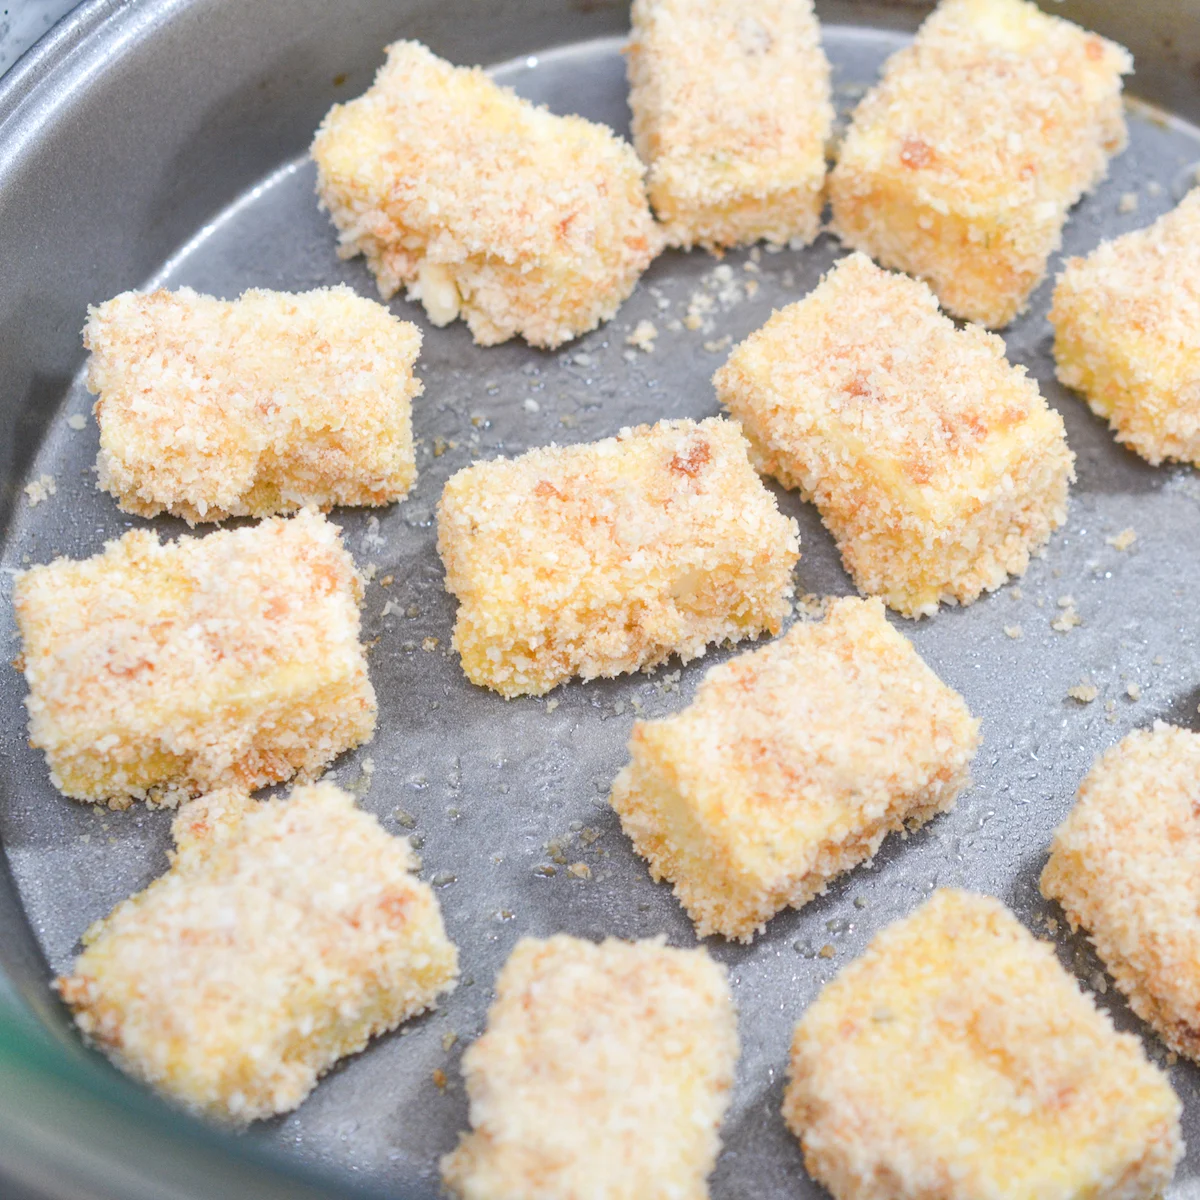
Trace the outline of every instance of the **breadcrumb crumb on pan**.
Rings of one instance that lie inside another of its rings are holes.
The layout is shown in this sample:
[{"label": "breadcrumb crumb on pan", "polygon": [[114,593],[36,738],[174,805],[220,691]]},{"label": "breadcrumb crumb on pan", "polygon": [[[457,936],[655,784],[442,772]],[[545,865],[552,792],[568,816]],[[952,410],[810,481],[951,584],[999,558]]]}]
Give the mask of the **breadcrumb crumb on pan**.
[{"label": "breadcrumb crumb on pan", "polygon": [[1030,557],[1064,521],[1074,461],[1061,417],[1046,405],[1035,380],[1006,360],[1004,341],[974,325],[959,329],[941,313],[927,285],[880,269],[862,254],[842,259],[806,298],[775,313],[767,323],[738,347],[714,377],[719,399],[744,428],[756,466],[815,502],[860,592],[877,595],[904,616],[932,615],[941,603],[967,604],[1027,569]]},{"label": "breadcrumb crumb on pan", "polygon": [[1021,0],[943,0],[910,44],[887,60],[881,80],[858,105],[829,182],[834,230],[848,246],[929,282],[948,313],[999,329],[1025,308],[1030,294],[1044,276],[1048,257],[1061,245],[1061,232],[1070,208],[1105,176],[1109,158],[1127,145],[1120,79],[1133,68],[1126,49]]},{"label": "breadcrumb crumb on pan", "polygon": [[554,347],[613,317],[663,243],[645,196],[643,168],[632,148],[606,128],[576,116],[560,117],[515,96],[478,69],[455,68],[414,41],[393,43],[372,87],[362,97],[329,111],[312,144],[321,201],[338,229],[341,255],[364,254],[385,300],[405,285],[411,298],[421,300],[435,326],[463,315],[477,343],[490,346],[519,334],[535,346]]},{"label": "breadcrumb crumb on pan", "polygon": [[124,809],[136,798],[171,807],[188,795],[231,785],[254,789],[293,777],[312,778],[340,753],[371,739],[377,707],[359,634],[362,582],[334,524],[307,508],[292,518],[271,518],[256,526],[161,544],[151,530],[133,530],[81,562],[61,558],[17,575],[13,603],[21,637],[31,744],[45,752],[54,785],[67,796]]},{"label": "breadcrumb crumb on pan", "polygon": [[1053,837],[1050,856],[1041,878],[1042,894],[1060,902],[1073,928],[1084,927],[1110,973],[1136,1013],[1149,1023],[1172,1049],[1200,1062],[1200,920],[1195,899],[1200,892],[1200,734],[1157,722],[1151,730],[1136,730],[1100,757],[1080,787],[1075,806]]},{"label": "breadcrumb crumb on pan", "polygon": [[714,932],[749,942],[782,907],[802,907],[835,876],[870,858],[888,833],[919,824],[950,808],[969,781],[969,765],[978,743],[978,726],[961,697],[936,677],[905,638],[890,627],[879,600],[840,599],[831,604],[823,621],[797,624],[782,638],[710,670],[690,707],[665,720],[635,722],[630,742],[631,760],[615,781],[610,799],[638,853],[648,860],[654,879],[669,878],[702,937]]},{"label": "breadcrumb crumb on pan", "polygon": [[651,202],[672,244],[718,248],[760,241],[810,243],[819,231],[826,171],[825,148],[833,123],[829,64],[820,46],[818,23],[809,0],[635,0],[631,10],[632,36],[627,52],[635,146],[649,168],[647,180]]},{"label": "breadcrumb crumb on pan", "polygon": [[236,1124],[293,1110],[338,1059],[361,1050],[370,1039],[433,1005],[439,995],[453,988],[458,974],[456,949],[446,937],[434,892],[412,874],[416,859],[404,838],[390,836],[343,791],[329,784],[296,787],[287,799],[257,802],[236,788],[213,792],[183,805],[172,824],[176,845],[168,872],[89,929],[72,973],[55,984],[86,1035],[127,1071],[194,1111]]},{"label": "breadcrumb crumb on pan", "polygon": [[1183,1150],[1179,1119],[1182,1108],[1165,1075],[1148,1061],[1138,1038],[1118,1032],[1060,965],[1051,946],[1037,941],[997,899],[942,889],[913,914],[878,933],[864,954],[825,986],[796,1027],[783,1112],[787,1125],[802,1140],[807,1170],[839,1200],[978,1200],[982,1197],[1063,1200],[1152,1200],[1168,1186]]},{"label": "breadcrumb crumb on pan", "polygon": [[83,342],[89,351],[88,387],[99,396],[94,409],[100,427],[99,486],[113,495],[124,511],[151,517],[167,511],[192,523],[238,516],[262,517],[307,506],[382,505],[405,497],[416,479],[410,407],[423,388],[413,372],[421,342],[419,330],[342,285],[298,294],[251,289],[231,303],[184,289],[143,294],[128,292],[90,309]]},{"label": "breadcrumb crumb on pan", "polygon": [[726,972],[703,951],[667,948],[661,939],[631,943],[608,939],[599,945],[561,934],[546,940],[522,939],[500,972],[486,1030],[463,1057],[472,1129],[442,1162],[442,1179],[459,1200],[645,1200],[649,1197],[707,1200],[706,1180],[719,1151],[719,1127],[729,1099],[738,1051],[736,1020]]},{"label": "breadcrumb crumb on pan", "polygon": [[1055,329],[1054,353],[1059,381],[1081,392],[1096,415],[1108,420],[1118,440],[1155,465],[1171,459],[1200,466],[1200,189],[1195,189],[1174,209],[1146,228],[1105,242],[1086,257],[1069,259],[1057,283],[1049,318]]},{"label": "breadcrumb crumb on pan", "polygon": [[789,608],[793,568],[799,557],[797,528],[753,472],[737,424],[715,418],[699,422],[677,420],[623,430],[617,437],[582,445],[536,449],[518,457],[473,464],[448,480],[438,508],[438,549],[446,568],[446,588],[460,600],[452,643],[470,680],[509,696],[544,693],[573,676],[611,676],[657,665],[675,652],[685,661],[703,654],[709,643],[777,633]]}]

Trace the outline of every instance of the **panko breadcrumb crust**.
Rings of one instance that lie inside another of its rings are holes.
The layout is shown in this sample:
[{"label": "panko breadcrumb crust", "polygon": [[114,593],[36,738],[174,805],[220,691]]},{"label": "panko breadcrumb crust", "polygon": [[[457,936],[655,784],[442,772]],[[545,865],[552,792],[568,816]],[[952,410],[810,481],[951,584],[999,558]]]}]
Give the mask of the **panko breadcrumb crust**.
[{"label": "panko breadcrumb crust", "polygon": [[878,933],[863,956],[828,982],[796,1027],[784,1107],[785,1121],[802,1142],[807,1170],[839,1200],[1034,1200],[1152,1200],[1168,1185],[1183,1151],[1179,1120],[1181,1106],[1165,1075],[1148,1061],[1138,1038],[1118,1032],[1059,964],[1050,945],[1036,941],[997,899],[942,889],[915,913]]},{"label": "panko breadcrumb crust", "polygon": [[1049,317],[1055,329],[1054,353],[1059,381],[1082,392],[1093,412],[1109,421],[1119,440],[1154,465],[1172,459],[1200,466],[1200,192],[1199,188],[1149,227],[1105,242],[1085,258],[1070,258],[1058,280]]},{"label": "panko breadcrumb crust", "polygon": [[1080,787],[1075,807],[1053,837],[1050,857],[1041,877],[1042,894],[1061,903],[1073,928],[1084,927],[1110,973],[1136,1013],[1149,1023],[1172,1049],[1200,1062],[1200,879],[1200,734],[1156,722],[1152,730],[1136,730],[1100,757]]},{"label": "panko breadcrumb crust", "polygon": [[777,633],[790,607],[793,569],[799,557],[797,523],[784,516],[749,464],[745,443],[736,424],[715,417],[703,421],[677,420],[623,430],[617,437],[579,446],[538,448],[516,458],[474,463],[446,483],[438,508],[438,549],[446,568],[446,588],[460,600],[453,641],[469,680],[506,695],[541,694],[572,677],[612,676],[654,666],[676,652],[685,662],[704,653],[709,643]]},{"label": "panko breadcrumb crust", "polygon": [[631,761],[616,778],[610,800],[637,852],[649,861],[653,878],[670,880],[702,937],[714,933],[748,942],[784,906],[801,907],[824,889],[831,878],[872,857],[887,833],[913,827],[950,808],[969,781],[969,765],[978,743],[978,725],[961,697],[937,678],[906,639],[889,626],[879,600],[842,599],[831,604],[824,621],[796,624],[782,639],[709,670],[691,706],[670,719],[635,722],[630,743]]},{"label": "panko breadcrumb crust", "polygon": [[910,44],[887,60],[881,80],[858,105],[829,181],[834,230],[847,245],[930,283],[948,313],[999,329],[1025,308],[1030,294],[1044,276],[1048,257],[1059,245],[1069,209],[1106,175],[1108,159],[1127,145],[1120,77],[1133,69],[1127,50],[1022,0],[943,0]]},{"label": "panko breadcrumb crust", "polygon": [[480,69],[455,68],[414,41],[393,43],[372,87],[360,98],[330,110],[312,143],[320,198],[337,228],[343,257],[363,253],[385,300],[407,285],[409,298],[421,300],[434,324],[443,326],[462,314],[479,345],[496,344],[518,334],[535,346],[554,347],[611,319],[663,243],[645,197],[644,170],[632,148],[605,127],[575,116],[558,117],[497,85]]},{"label": "panko breadcrumb crust", "polygon": [[45,752],[54,785],[69,797],[126,809],[135,798],[170,807],[189,795],[228,786],[256,789],[297,775],[312,778],[340,753],[372,737],[377,706],[359,636],[362,583],[334,525],[310,509],[289,518],[270,518],[258,526],[161,544],[151,530],[133,530],[84,561],[61,559],[20,573],[14,585],[14,608],[23,646],[20,663],[29,686],[30,743]]},{"label": "panko breadcrumb crust", "polygon": [[404,497],[416,480],[410,403],[423,389],[413,372],[421,342],[419,330],[342,285],[299,294],[250,289],[232,303],[184,289],[143,294],[128,291],[90,310],[83,341],[89,351],[88,388],[99,396],[94,409],[100,428],[98,486],[112,494],[124,511],[151,517],[167,511],[190,522],[218,521],[232,515],[262,517],[307,506],[382,505]]},{"label": "panko breadcrumb crust", "polygon": [[297,787],[287,799],[257,802],[242,791],[226,788],[182,806],[172,825],[176,846],[168,872],[89,929],[72,973],[55,983],[83,1032],[124,1069],[190,1109],[229,1122],[244,1123],[294,1109],[338,1059],[361,1050],[371,1038],[430,1007],[457,979],[457,951],[446,937],[434,892],[411,873],[417,862],[406,840],[389,835],[344,792],[330,784]]},{"label": "panko breadcrumb crust", "polygon": [[976,326],[954,327],[925,283],[879,269],[861,253],[841,260],[806,298],[781,310],[737,348],[713,378],[720,400],[745,429],[756,466],[815,502],[860,592],[877,595],[903,616],[932,615],[941,602],[967,604],[1027,569],[1029,558],[1066,519],[1068,485],[1075,475],[1061,417],[1046,405],[1035,380],[1006,360],[1004,341]]},{"label": "panko breadcrumb crust", "polygon": [[819,231],[826,171],[825,148],[833,123],[829,64],[820,46],[819,27],[809,0],[635,0],[631,12],[632,35],[627,51],[635,147],[649,167],[647,182],[651,201],[671,243],[688,248],[695,244],[714,249],[759,241],[810,243]]},{"label": "panko breadcrumb crust", "polygon": [[599,945],[560,934],[547,940],[520,940],[498,977],[486,1031],[463,1055],[472,1130],[442,1162],[443,1182],[461,1200],[707,1200],[706,1180],[719,1152],[719,1127],[729,1099],[738,1051],[736,1018],[725,969],[701,950],[668,949],[660,939],[631,943],[608,939]]}]

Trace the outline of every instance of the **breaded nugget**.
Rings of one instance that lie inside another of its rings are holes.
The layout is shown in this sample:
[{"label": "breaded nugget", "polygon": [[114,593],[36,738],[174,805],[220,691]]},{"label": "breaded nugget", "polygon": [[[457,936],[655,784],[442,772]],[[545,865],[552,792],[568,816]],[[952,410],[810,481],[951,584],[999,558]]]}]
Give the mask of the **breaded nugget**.
[{"label": "breaded nugget", "polygon": [[777,632],[789,608],[793,568],[799,556],[797,525],[783,515],[748,463],[745,443],[735,423],[714,418],[698,423],[683,419],[634,428],[593,444],[535,449],[517,458],[475,463],[447,481],[438,509],[438,548],[446,568],[446,588],[460,600],[452,642],[471,681],[510,696],[544,693],[573,676],[611,676],[653,666],[676,652],[685,661],[703,654],[708,643]]},{"label": "breaded nugget", "polygon": [[486,1031],[463,1055],[472,1129],[442,1162],[443,1181],[462,1200],[706,1200],[706,1179],[718,1156],[720,1123],[728,1102],[738,1050],[735,1014],[725,971],[703,951],[666,948],[661,939],[632,943],[608,939],[599,945],[560,934],[545,941],[522,939],[499,975]]},{"label": "breaded nugget", "polygon": [[71,975],[56,981],[80,1028],[124,1069],[196,1112],[240,1123],[295,1109],[336,1060],[363,1049],[368,1039],[433,1006],[438,995],[452,988],[458,974],[456,948],[447,940],[434,892],[411,873],[416,860],[405,839],[390,836],[344,792],[328,783],[296,788],[286,800],[256,802],[243,791],[227,788],[182,806],[172,826],[177,846],[168,872],[89,929]]},{"label": "breaded nugget", "polygon": [[479,345],[495,344],[518,334],[535,346],[554,347],[611,318],[662,245],[644,191],[644,170],[632,148],[605,127],[574,116],[558,117],[496,85],[481,70],[455,68],[416,42],[394,43],[372,87],[360,98],[330,110],[312,144],[321,201],[338,228],[342,256],[364,254],[385,300],[406,284],[410,298],[421,300],[434,324],[443,326],[462,314]]},{"label": "breaded nugget", "polygon": [[807,1170],[839,1200],[1147,1200],[1165,1189],[1183,1152],[1179,1102],[1164,1074],[1147,1060],[1137,1037],[1119,1033],[1056,961],[1052,947],[1033,938],[997,899],[941,889],[914,914],[879,933],[862,956],[826,985],[796,1027],[784,1107],[785,1121],[802,1142]]},{"label": "breaded nugget", "polygon": [[802,907],[837,875],[872,857],[887,833],[920,824],[951,806],[969,781],[969,765],[978,743],[978,726],[961,697],[937,678],[906,639],[889,626],[879,600],[843,599],[832,603],[823,622],[796,624],[782,639],[709,670],[691,706],[671,718],[635,722],[630,742],[631,762],[616,778],[610,799],[638,853],[649,861],[653,878],[670,880],[702,937],[714,933],[749,942],[782,907]]},{"label": "breaded nugget", "polygon": [[1109,157],[1124,148],[1127,138],[1121,98],[1122,76],[1133,68],[1125,49],[1022,0],[943,0],[910,45],[889,58],[880,81],[858,105],[829,182],[834,229],[847,245],[929,282],[948,313],[998,329],[1022,311],[1056,249],[1070,208],[1105,176]]},{"label": "breaded nugget", "polygon": [[90,351],[88,387],[99,396],[94,408],[100,427],[99,486],[114,495],[122,510],[150,517],[166,511],[193,523],[238,515],[265,516],[311,505],[383,505],[404,497],[417,479],[411,429],[411,402],[423,389],[413,372],[422,337],[414,325],[397,320],[383,307],[339,286],[300,294],[252,290],[230,303],[183,288],[176,292],[124,293],[90,310],[83,343]]},{"label": "breaded nugget", "polygon": [[134,529],[86,561],[59,559],[19,574],[13,593],[28,695],[31,743],[45,752],[54,785],[68,796],[124,809],[137,798],[172,807],[186,795],[232,785],[254,789],[292,777],[313,777],[339,754],[371,738],[377,705],[359,636],[362,584],[336,527],[310,509],[290,519],[272,518],[257,526],[160,544],[154,532]]},{"label": "breaded nugget", "polygon": [[1200,466],[1200,191],[1193,190],[1178,207],[1147,228],[1103,243],[1085,258],[1070,258],[1057,284],[1049,318],[1055,329],[1054,352],[1059,380],[1083,393],[1093,412],[1109,421],[1118,439],[1153,464],[1173,459]]},{"label": "breaded nugget", "polygon": [[815,502],[860,592],[879,595],[904,616],[932,615],[941,602],[967,604],[1027,569],[1029,558],[1065,520],[1068,484],[1075,476],[1061,416],[1047,407],[1034,379],[1006,361],[1004,341],[974,326],[956,329],[925,284],[878,269],[862,254],[841,260],[806,299],[776,312],[764,327],[738,346],[713,379],[722,402],[742,424],[757,466]]},{"label": "breaded nugget", "polygon": [[833,124],[829,64],[822,50],[811,0],[634,0],[628,62],[635,145],[649,168],[647,180],[651,202],[671,242],[688,248],[697,243],[711,249],[766,240],[777,244],[795,240],[808,244],[819,231],[826,171],[825,146]]},{"label": "breaded nugget", "polygon": [[1075,807],[1054,835],[1050,857],[1040,880],[1043,895],[1060,902],[1073,927],[1085,927],[1103,962],[1136,1013],[1149,1023],[1172,1049],[1200,1062],[1200,868],[1200,735],[1156,721],[1152,730],[1135,731],[1100,757],[1080,787]]}]

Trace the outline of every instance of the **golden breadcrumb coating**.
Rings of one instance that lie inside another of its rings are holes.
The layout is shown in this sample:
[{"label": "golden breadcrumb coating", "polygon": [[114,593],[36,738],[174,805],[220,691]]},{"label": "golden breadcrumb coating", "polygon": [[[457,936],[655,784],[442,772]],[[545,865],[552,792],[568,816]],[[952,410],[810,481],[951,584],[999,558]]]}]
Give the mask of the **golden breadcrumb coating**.
[{"label": "golden breadcrumb coating", "polygon": [[826,171],[825,148],[833,124],[829,64],[821,48],[817,21],[809,0],[633,0],[632,36],[627,53],[634,140],[640,156],[649,166],[647,181],[651,201],[671,243],[687,247],[699,244],[711,249],[765,240],[811,242],[819,231]]},{"label": "golden breadcrumb coating", "polygon": [[1036,941],[998,899],[941,889],[915,913],[878,933],[864,954],[824,987],[795,1029],[783,1117],[803,1144],[806,1168],[839,1200],[1149,1200],[1169,1184],[1183,1151],[1179,1120],[1181,1106],[1164,1074],[1147,1060],[1137,1037],[1118,1032],[1059,964],[1050,945]]},{"label": "golden breadcrumb coating", "polygon": [[515,96],[478,69],[455,68],[418,43],[401,41],[392,45],[372,87],[362,97],[330,110],[312,144],[321,201],[338,229],[342,256],[364,254],[385,299],[407,285],[409,298],[421,300],[434,324],[443,326],[462,314],[479,345],[495,344],[518,334],[535,346],[554,347],[612,318],[662,244],[644,193],[644,170],[632,148],[605,127],[574,116],[558,117]]},{"label": "golden breadcrumb coating", "polygon": [[666,948],[661,939],[631,943],[609,939],[598,945],[561,934],[546,940],[520,940],[499,976],[486,1031],[463,1055],[472,1129],[441,1163],[444,1183],[462,1200],[707,1200],[706,1180],[719,1152],[719,1126],[728,1102],[738,1051],[735,1013],[725,970],[703,951]]},{"label": "golden breadcrumb coating", "polygon": [[1070,258],[1058,281],[1049,318],[1055,329],[1054,352],[1059,380],[1083,393],[1093,412],[1109,421],[1118,439],[1153,464],[1173,459],[1200,466],[1200,191],[1193,190],[1177,208],[1146,228],[1103,243],[1085,258]]},{"label": "golden breadcrumb coating", "polygon": [[910,45],[889,58],[880,81],[858,105],[829,182],[834,229],[847,245],[929,282],[948,313],[999,329],[1025,308],[1030,294],[1044,276],[1048,257],[1059,245],[1069,209],[1105,176],[1109,157],[1127,145],[1120,77],[1133,69],[1125,49],[1022,0],[943,0]]},{"label": "golden breadcrumb coating", "polygon": [[293,777],[311,778],[342,752],[371,738],[377,705],[359,638],[362,583],[334,525],[310,509],[290,519],[272,518],[257,526],[162,544],[151,530],[132,530],[86,561],[59,559],[17,575],[14,602],[27,684],[31,744],[45,751],[53,784],[68,796],[125,809],[136,798],[171,807],[187,795],[233,785],[251,790]]},{"label": "golden breadcrumb coating", "polygon": [[390,836],[343,791],[329,784],[297,787],[287,799],[256,802],[243,791],[226,788],[183,805],[172,826],[177,846],[168,872],[88,929],[72,974],[55,983],[83,1031],[124,1069],[192,1110],[239,1124],[295,1109],[336,1060],[361,1050],[370,1039],[431,1006],[457,980],[457,951],[446,937],[434,892],[411,873],[416,861],[405,839]]},{"label": "golden breadcrumb coating", "polygon": [[167,511],[190,522],[221,520],[231,515],[267,516],[310,505],[383,505],[404,497],[417,479],[411,429],[411,402],[423,389],[413,372],[421,341],[419,330],[342,285],[301,294],[251,290],[232,303],[187,290],[122,294],[90,310],[83,341],[89,351],[88,388],[99,396],[94,408],[100,427],[99,486],[114,495],[121,509],[149,517]]},{"label": "golden breadcrumb coating", "polygon": [[799,557],[797,525],[783,514],[748,462],[745,443],[735,423],[716,418],[703,421],[677,420],[623,430],[618,436],[590,444],[536,449],[517,458],[474,463],[448,480],[438,508],[438,549],[446,568],[446,588],[460,600],[453,641],[469,680],[506,695],[542,694],[575,675],[588,679],[650,668],[677,652],[684,662],[704,654],[709,643],[777,633],[790,607],[793,568]]},{"label": "golden breadcrumb coating", "polygon": [[1002,339],[973,326],[956,329],[925,284],[878,268],[857,253],[839,262],[808,297],[775,313],[764,327],[739,346],[713,379],[722,402],[742,424],[757,466],[815,502],[860,592],[878,595],[906,617],[933,614],[941,602],[967,604],[1027,569],[1029,558],[1064,521],[1074,458],[1067,446],[1062,418],[1047,405],[1025,368],[1008,364]]},{"label": "golden breadcrumb coating", "polygon": [[610,799],[638,853],[649,861],[653,878],[670,880],[701,937],[714,933],[749,942],[782,907],[802,907],[835,876],[872,857],[887,833],[918,825],[951,807],[969,780],[969,765],[978,743],[978,725],[961,697],[937,678],[906,639],[889,626],[879,600],[842,599],[831,605],[823,622],[796,624],[783,638],[708,671],[691,706],[667,720],[635,721],[630,743],[631,763],[617,776]]},{"label": "golden breadcrumb coating", "polygon": [[1200,918],[1196,899],[1200,894],[1200,734],[1156,722],[1152,730],[1136,731],[1102,755],[1080,787],[1075,807],[1054,835],[1050,857],[1041,877],[1042,894],[1060,902],[1073,928],[1084,926],[1111,974],[1137,1014],[1150,1023],[1172,1049],[1200,1062]]}]

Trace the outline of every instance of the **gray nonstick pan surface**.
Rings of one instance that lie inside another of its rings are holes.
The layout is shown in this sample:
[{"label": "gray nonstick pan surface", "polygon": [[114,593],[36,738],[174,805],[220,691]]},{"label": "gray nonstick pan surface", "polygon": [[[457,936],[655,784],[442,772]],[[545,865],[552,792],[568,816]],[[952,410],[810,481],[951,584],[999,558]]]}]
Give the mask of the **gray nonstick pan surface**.
[{"label": "gray nonstick pan surface", "polygon": [[[436,1162],[467,1124],[459,1055],[481,1029],[495,974],[520,935],[666,936],[673,945],[695,945],[693,930],[666,887],[653,884],[605,803],[635,716],[675,712],[723,650],[688,665],[509,702],[468,684],[448,646],[455,606],[443,590],[432,517],[443,482],[471,459],[608,436],[627,424],[717,412],[710,377],[729,349],[779,306],[803,296],[842,251],[827,234],[805,251],[726,255],[665,253],[613,322],[551,354],[514,343],[479,349],[461,324],[434,331],[418,307],[396,299],[391,309],[426,329],[415,423],[420,481],[407,501],[385,510],[335,512],[359,566],[376,566],[363,611],[381,717],[375,742],[338,762],[332,774],[392,831],[414,836],[462,957],[463,984],[440,1008],[335,1068],[300,1109],[234,1140],[202,1128],[130,1085],[79,1043],[47,984],[72,961],[83,929],[166,868],[169,812],[95,810],[60,797],[25,738],[22,676],[0,672],[0,968],[0,1181],[13,1197],[239,1197],[436,1194]],[[230,298],[249,286],[298,290],[340,282],[377,295],[362,261],[339,262],[329,221],[318,211],[306,145],[327,107],[365,90],[389,40],[416,37],[456,63],[485,63],[524,96],[629,130],[621,47],[628,5],[600,0],[261,0],[93,0],[62,24],[0,83],[0,520],[3,536],[0,621],[12,658],[11,572],[59,554],[84,557],[135,525],[95,488],[96,431],[80,376],[85,307],[130,287],[185,285]],[[820,987],[886,923],[911,911],[939,884],[996,894],[1059,953],[1122,1028],[1140,1029],[1081,938],[1071,938],[1036,892],[1048,840],[1096,753],[1155,718],[1200,728],[1200,474],[1188,468],[1152,468],[1117,445],[1103,424],[1052,378],[1047,282],[1004,339],[1064,418],[1078,462],[1068,524],[1023,579],[968,607],[897,625],[984,722],[974,785],[953,811],[850,874],[801,911],[781,914],[752,946],[706,942],[731,971],[743,1046],[713,1197],[818,1197],[779,1114],[790,1029]],[[1064,254],[1080,253],[1173,207],[1200,161],[1200,4],[1076,2],[1048,7],[1127,44],[1136,56],[1129,148],[1066,226]],[[819,4],[843,115],[925,13],[923,5]],[[814,509],[780,490],[780,505],[802,527],[798,593],[853,592]],[[1200,1071],[1171,1065],[1191,1150],[1170,1196],[1200,1196]],[[659,329],[653,354],[625,344],[643,318]],[[24,486],[50,475],[55,493],[34,505]],[[1051,627],[1069,604],[1083,622],[1063,633]],[[1090,705],[1067,697],[1083,681],[1100,689]],[[1109,543],[1128,528],[1138,536],[1126,550]],[[168,537],[186,531],[180,522],[153,522]],[[564,868],[579,861],[591,868],[585,881]]]}]

